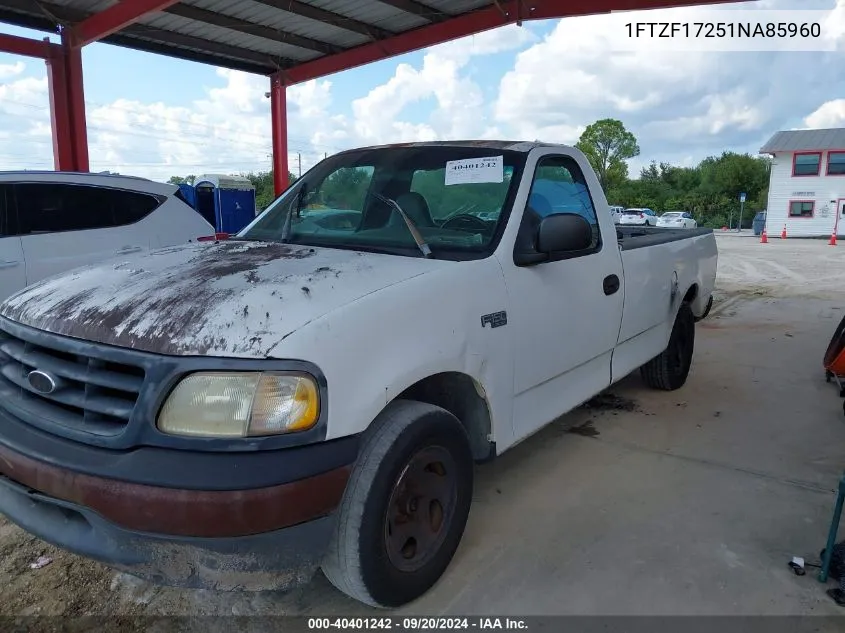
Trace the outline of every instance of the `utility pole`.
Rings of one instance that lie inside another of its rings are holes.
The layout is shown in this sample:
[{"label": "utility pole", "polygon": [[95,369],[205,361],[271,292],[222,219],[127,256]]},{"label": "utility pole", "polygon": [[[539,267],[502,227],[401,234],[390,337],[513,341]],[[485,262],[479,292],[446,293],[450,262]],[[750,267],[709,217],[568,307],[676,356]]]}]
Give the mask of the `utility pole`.
[{"label": "utility pole", "polygon": [[298,153],[298,175],[300,179],[302,175],[301,155],[301,153]]}]

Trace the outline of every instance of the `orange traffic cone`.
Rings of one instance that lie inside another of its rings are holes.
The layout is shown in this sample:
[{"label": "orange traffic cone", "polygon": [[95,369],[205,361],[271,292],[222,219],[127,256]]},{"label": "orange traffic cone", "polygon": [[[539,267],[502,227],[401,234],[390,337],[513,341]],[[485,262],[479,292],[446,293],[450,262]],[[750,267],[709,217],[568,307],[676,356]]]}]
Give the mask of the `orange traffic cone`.
[{"label": "orange traffic cone", "polygon": [[761,243],[765,244],[768,243],[768,242],[766,229],[764,228],[761,234],[760,244]]},{"label": "orange traffic cone", "polygon": [[781,234],[781,239],[787,239],[787,231],[786,224],[784,224],[784,227]]},{"label": "orange traffic cone", "polygon": [[835,230],[831,235],[829,242],[829,245],[835,246],[837,243],[837,236]]}]

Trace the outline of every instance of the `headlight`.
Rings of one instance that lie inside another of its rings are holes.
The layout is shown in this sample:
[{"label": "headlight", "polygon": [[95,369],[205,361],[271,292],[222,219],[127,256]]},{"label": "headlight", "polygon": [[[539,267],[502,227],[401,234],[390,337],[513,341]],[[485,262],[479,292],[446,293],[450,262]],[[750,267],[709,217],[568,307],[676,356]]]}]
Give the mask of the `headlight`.
[{"label": "headlight", "polygon": [[317,386],[311,378],[300,374],[249,372],[203,372],[189,375],[180,382],[168,397],[158,416],[157,425],[162,432],[174,435],[216,437],[244,437],[273,435],[308,430],[316,424],[319,416],[319,394]]}]

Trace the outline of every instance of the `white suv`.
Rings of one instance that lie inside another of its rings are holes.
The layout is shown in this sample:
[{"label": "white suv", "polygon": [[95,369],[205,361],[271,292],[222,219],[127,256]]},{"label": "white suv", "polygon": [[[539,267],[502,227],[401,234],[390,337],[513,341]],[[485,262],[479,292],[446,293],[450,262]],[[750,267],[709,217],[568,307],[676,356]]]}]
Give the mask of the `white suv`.
[{"label": "white suv", "polygon": [[619,223],[622,225],[656,226],[658,218],[655,212],[648,208],[627,208],[621,215]]},{"label": "white suv", "polygon": [[0,172],[0,300],[42,279],[77,267],[152,248],[180,244],[214,233],[214,228],[183,200],[177,186],[129,176],[82,173],[22,171],[18,172]]}]

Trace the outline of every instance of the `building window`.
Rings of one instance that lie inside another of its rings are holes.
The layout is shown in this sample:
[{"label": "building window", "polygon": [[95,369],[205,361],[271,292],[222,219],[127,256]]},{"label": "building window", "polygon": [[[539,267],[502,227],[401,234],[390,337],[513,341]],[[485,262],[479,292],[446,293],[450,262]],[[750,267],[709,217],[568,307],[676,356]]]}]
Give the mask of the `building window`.
[{"label": "building window", "polygon": [[789,206],[789,218],[812,218],[814,214],[814,201],[790,201]]},{"label": "building window", "polygon": [[821,152],[814,152],[812,153],[795,153],[793,160],[793,176],[818,176],[820,172]]},{"label": "building window", "polygon": [[828,153],[827,175],[845,175],[845,151],[832,151]]}]

